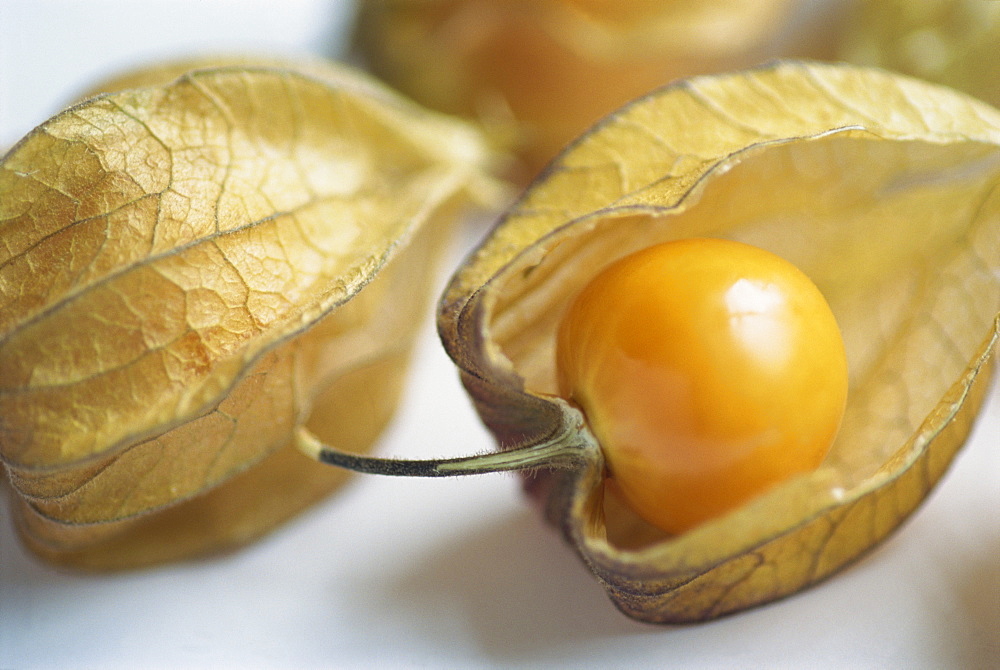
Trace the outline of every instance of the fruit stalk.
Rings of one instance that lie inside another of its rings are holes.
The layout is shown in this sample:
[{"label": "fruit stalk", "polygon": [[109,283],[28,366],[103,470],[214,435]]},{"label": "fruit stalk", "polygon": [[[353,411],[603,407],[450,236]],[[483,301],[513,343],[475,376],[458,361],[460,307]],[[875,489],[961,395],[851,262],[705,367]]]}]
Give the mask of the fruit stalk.
[{"label": "fruit stalk", "polygon": [[415,460],[366,456],[342,451],[323,443],[307,429],[300,427],[296,433],[296,444],[303,453],[320,462],[361,473],[394,476],[425,477],[439,477],[482,474],[545,468],[549,469],[578,467],[585,459],[584,452],[592,445],[573,432],[561,432],[550,439],[539,443],[522,446],[502,451],[454,458]]}]

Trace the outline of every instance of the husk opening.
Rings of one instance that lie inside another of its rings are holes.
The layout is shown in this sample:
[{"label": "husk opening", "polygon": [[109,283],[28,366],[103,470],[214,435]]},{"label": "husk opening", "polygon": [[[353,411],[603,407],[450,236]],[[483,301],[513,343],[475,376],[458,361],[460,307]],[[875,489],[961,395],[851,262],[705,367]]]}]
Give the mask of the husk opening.
[{"label": "husk opening", "polygon": [[[660,91],[618,112],[583,137],[543,174],[456,276],[443,301],[439,325],[481,415],[503,446],[544,432],[561,403],[554,400],[554,329],[569,299],[602,266],[635,249],[668,239],[701,236],[734,238],[769,249],[799,265],[823,290],[844,332],[851,378],[847,416],[829,457],[819,471],[784,484],[738,511],[673,539],[647,526],[604,489],[599,459],[580,472],[537,477],[526,486],[545,501],[549,513],[627,614],[654,621],[688,621],[709,618],[787,595],[835,571],[878,542],[912,512],[941,475],[967,433],[987,383],[996,346],[1000,291],[996,249],[1000,248],[1000,120],[995,112],[943,91],[868,70],[836,66],[783,64],[745,74],[699,79]],[[777,105],[780,86],[790,84],[792,100],[806,89],[820,89],[813,118],[798,115],[806,106]],[[975,114],[957,123],[934,105],[971,105]],[[885,95],[892,113],[862,106],[869,87]],[[693,103],[712,111],[705,125],[684,109]],[[734,149],[712,138],[713,126],[729,132]],[[516,407],[521,424],[501,418]],[[813,126],[813,133],[780,132],[783,124],[788,131]]]}]

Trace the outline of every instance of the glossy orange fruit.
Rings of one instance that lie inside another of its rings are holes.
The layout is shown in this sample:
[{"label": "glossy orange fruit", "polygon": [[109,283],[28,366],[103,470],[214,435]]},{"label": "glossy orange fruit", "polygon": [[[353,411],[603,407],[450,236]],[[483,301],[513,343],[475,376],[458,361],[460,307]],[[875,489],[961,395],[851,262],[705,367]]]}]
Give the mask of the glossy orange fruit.
[{"label": "glossy orange fruit", "polygon": [[846,403],[848,372],[842,337],[830,308],[813,282],[792,264],[771,253],[743,243],[718,239],[687,239],[655,245],[614,262],[585,286],[566,312],[558,332],[557,365],[561,394],[580,405],[603,449],[612,480],[630,506],[647,521],[671,533],[679,533],[741,505],[783,480],[818,467],[836,436]]}]

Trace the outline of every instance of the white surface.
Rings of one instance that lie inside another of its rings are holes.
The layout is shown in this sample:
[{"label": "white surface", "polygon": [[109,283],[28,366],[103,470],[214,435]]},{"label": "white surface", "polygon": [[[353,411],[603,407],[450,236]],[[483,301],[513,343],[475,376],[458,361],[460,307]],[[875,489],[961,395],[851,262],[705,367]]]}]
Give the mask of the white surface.
[{"label": "white surface", "polygon": [[[16,542],[4,504],[0,509],[0,669],[59,668],[339,668],[404,667],[989,668],[1000,660],[1000,394],[994,392],[975,434],[945,480],[912,521],[873,554],[830,581],[787,600],[711,623],[684,627],[655,627],[632,622],[618,613],[575,556],[523,501],[513,476],[489,476],[451,480],[358,479],[343,492],[260,543],[231,556],[116,576],[84,576],[54,572],[26,555]],[[14,141],[109,67],[192,50],[264,47],[331,53],[327,35],[347,16],[346,5],[306,0],[221,2],[88,2],[0,1],[0,143]],[[401,417],[386,438],[382,452],[402,456],[456,455],[486,450],[491,443],[470,410],[453,370],[428,326]]]}]

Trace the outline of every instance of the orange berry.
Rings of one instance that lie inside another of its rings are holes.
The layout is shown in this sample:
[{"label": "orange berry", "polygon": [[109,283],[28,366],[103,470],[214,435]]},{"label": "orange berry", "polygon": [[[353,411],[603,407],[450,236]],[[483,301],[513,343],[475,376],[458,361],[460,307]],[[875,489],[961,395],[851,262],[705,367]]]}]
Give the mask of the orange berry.
[{"label": "orange berry", "polygon": [[846,357],[839,328],[822,294],[807,276],[790,263],[769,252],[738,242],[716,239],[687,239],[655,245],[616,261],[591,280],[566,311],[557,336],[557,366],[561,394],[580,405],[605,454],[611,478],[629,505],[649,522],[671,533],[680,533],[739,506],[778,483],[819,466],[836,436],[844,411],[848,386]]}]

